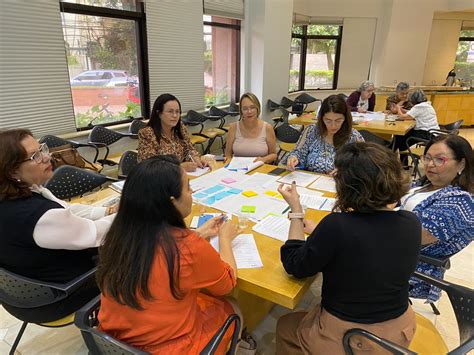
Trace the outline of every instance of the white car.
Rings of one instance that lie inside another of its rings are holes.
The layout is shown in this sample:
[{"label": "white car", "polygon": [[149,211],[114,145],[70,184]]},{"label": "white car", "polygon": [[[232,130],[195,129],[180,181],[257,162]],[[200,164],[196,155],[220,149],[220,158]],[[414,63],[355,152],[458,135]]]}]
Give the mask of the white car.
[{"label": "white car", "polygon": [[127,72],[122,70],[109,70],[106,69],[102,70],[92,70],[83,72],[76,76],[71,79],[71,86],[89,86],[112,87],[127,87],[129,80],[129,76]]}]

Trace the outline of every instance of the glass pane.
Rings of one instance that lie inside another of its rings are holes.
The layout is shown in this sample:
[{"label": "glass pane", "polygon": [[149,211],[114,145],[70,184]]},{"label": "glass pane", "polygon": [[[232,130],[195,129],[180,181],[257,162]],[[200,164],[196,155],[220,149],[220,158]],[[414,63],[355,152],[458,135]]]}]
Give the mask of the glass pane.
[{"label": "glass pane", "polygon": [[474,30],[462,30],[460,33],[460,37],[474,37]]},{"label": "glass pane", "polygon": [[308,25],[307,28],[307,35],[339,35],[339,29],[340,29],[339,25]]},{"label": "glass pane", "polygon": [[470,87],[474,86],[474,41],[459,41],[456,56],[455,66],[456,78],[460,80],[459,84],[466,87]]},{"label": "glass pane", "polygon": [[293,25],[292,28],[292,33],[297,34],[303,34],[303,26],[297,25]]},{"label": "glass pane", "polygon": [[131,11],[136,11],[136,0],[59,0],[62,2],[74,3],[84,5],[94,6],[115,9]]},{"label": "glass pane", "polygon": [[114,122],[124,120],[130,117],[141,117],[140,93],[138,75],[137,52],[135,22],[131,20],[126,20],[66,13],[62,13],[63,32],[64,36],[76,123],[77,128],[86,127],[89,123],[96,124]]},{"label": "glass pane", "polygon": [[[204,73],[205,95],[204,100],[207,107],[214,105],[222,105],[227,104],[236,99],[237,77],[238,65],[237,50],[240,43],[238,43],[238,30],[230,28],[218,27],[219,26],[206,25],[204,28]],[[237,20],[223,18],[212,16],[211,22],[215,22],[231,24],[238,24]]]},{"label": "glass pane", "polygon": [[290,67],[289,88],[289,92],[295,91],[299,90],[299,78],[300,70],[301,48],[301,39],[297,38],[292,38],[290,50]]},{"label": "glass pane", "polygon": [[324,89],[333,88],[333,83],[334,67],[336,47],[336,40],[316,39],[308,39],[307,44],[306,66],[305,75],[305,85],[304,89],[315,89],[319,88]]}]

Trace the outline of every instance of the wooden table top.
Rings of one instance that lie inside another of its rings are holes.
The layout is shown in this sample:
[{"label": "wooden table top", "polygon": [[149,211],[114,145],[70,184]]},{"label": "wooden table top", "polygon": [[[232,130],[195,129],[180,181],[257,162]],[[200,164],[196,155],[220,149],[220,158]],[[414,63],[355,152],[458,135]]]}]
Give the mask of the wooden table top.
[{"label": "wooden table top", "polygon": [[[381,121],[363,121],[363,117],[359,123],[354,123],[353,127],[358,130],[366,130],[374,133],[392,135],[406,135],[411,129],[415,127],[415,121],[397,121],[393,122]],[[288,121],[291,124],[297,124],[305,126],[315,123],[315,113],[308,113]]]},{"label": "wooden table top", "polygon": [[[308,278],[300,280],[288,275],[285,271],[280,260],[280,247],[284,244],[280,241],[252,231],[252,227],[254,223],[250,221],[248,226],[244,233],[253,234],[264,268],[244,269],[238,269],[238,279],[237,288],[264,299],[291,309],[295,308],[315,278]],[[71,203],[91,203],[100,204],[100,201],[119,194],[111,188],[107,188],[97,192],[97,197],[96,201],[86,201],[82,198],[74,198]],[[203,211],[210,212],[219,212],[218,210],[194,203],[191,215],[185,218],[186,224],[189,225],[193,216],[200,215]],[[308,209],[305,217],[318,222],[330,213],[326,211],[320,211]],[[249,174],[256,172],[266,173],[275,168],[273,165],[263,165]],[[333,197],[334,194],[326,192],[324,196]],[[233,215],[233,219],[237,224],[237,218]],[[223,166],[219,162],[218,167]]]}]

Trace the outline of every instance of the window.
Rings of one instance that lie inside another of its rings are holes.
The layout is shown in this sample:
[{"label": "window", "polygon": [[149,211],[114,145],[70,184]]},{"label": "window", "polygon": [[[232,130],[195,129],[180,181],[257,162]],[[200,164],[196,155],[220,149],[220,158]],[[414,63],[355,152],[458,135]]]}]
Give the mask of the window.
[{"label": "window", "polygon": [[293,25],[292,32],[292,40],[290,50],[290,67],[289,92],[312,89],[336,89],[340,48],[342,32],[342,26],[336,25]]},{"label": "window", "polygon": [[204,74],[205,96],[204,98],[206,107],[214,105],[222,105],[238,101],[240,94],[240,21],[238,20],[224,18],[213,16],[204,15]]},{"label": "window", "polygon": [[142,98],[143,90],[139,87],[143,80],[142,69],[145,58],[144,53],[139,52],[140,44],[144,37],[143,32],[143,8],[133,0],[112,1],[108,0],[81,0],[73,1],[61,2],[63,32],[65,44],[76,125],[77,130],[90,128],[94,125],[101,124],[114,124],[131,120],[136,117],[142,117],[146,112],[146,105]]},{"label": "window", "polygon": [[460,80],[460,84],[463,86],[467,86],[471,87],[474,86],[474,30],[461,30],[456,56],[455,65],[456,78]]}]

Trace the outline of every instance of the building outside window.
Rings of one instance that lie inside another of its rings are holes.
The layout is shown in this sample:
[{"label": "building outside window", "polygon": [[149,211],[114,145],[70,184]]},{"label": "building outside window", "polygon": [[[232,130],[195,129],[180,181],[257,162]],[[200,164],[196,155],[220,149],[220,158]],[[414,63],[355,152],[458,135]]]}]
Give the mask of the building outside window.
[{"label": "building outside window", "polygon": [[474,29],[470,30],[461,30],[456,56],[455,65],[456,79],[459,79],[459,84],[463,86],[467,86],[471,87],[474,86]]},{"label": "building outside window", "polygon": [[223,105],[238,101],[240,94],[240,21],[221,17],[204,15],[203,17],[204,25],[204,75],[205,95],[204,100],[206,108],[215,105]]},{"label": "building outside window", "polygon": [[289,92],[313,89],[336,89],[342,32],[342,26],[336,25],[310,25],[293,25],[292,32],[292,40],[290,50],[290,67]]},{"label": "building outside window", "polygon": [[109,124],[127,121],[133,118],[144,116],[142,110],[143,105],[141,84],[142,82],[142,65],[139,51],[140,23],[143,13],[141,5],[132,0],[113,1],[109,0],[72,0],[61,2],[63,31],[76,124],[78,130],[89,128],[98,124]]}]

